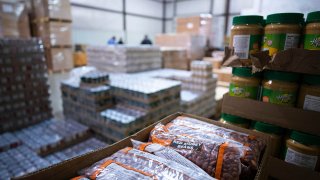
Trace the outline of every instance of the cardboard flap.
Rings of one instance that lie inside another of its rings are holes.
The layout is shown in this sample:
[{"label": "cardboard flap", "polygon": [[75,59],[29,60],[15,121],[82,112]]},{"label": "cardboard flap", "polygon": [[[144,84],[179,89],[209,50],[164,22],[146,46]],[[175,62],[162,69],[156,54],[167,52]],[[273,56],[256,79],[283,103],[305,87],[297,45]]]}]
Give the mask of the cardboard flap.
[{"label": "cardboard flap", "polygon": [[261,71],[267,69],[281,71],[293,72],[307,74],[315,74],[320,75],[320,51],[316,50],[308,50],[296,48],[281,51],[276,54],[272,57],[268,56],[268,51],[261,51],[257,53],[250,55],[251,59],[249,63],[247,60],[240,60],[238,56],[234,55],[234,48],[225,47],[225,56],[223,60],[223,66],[235,67],[248,66],[252,66],[254,72],[257,71]]}]

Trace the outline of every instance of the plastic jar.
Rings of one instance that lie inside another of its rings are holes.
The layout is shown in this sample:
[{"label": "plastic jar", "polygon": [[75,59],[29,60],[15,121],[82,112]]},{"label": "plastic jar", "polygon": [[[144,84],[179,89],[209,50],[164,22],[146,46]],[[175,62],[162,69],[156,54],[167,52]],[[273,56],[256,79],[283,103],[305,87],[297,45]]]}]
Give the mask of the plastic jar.
[{"label": "plastic jar", "polygon": [[298,86],[297,82],[299,79],[299,74],[286,72],[274,71],[266,71],[264,74],[264,79],[262,83],[262,100],[263,102],[267,102],[275,104],[291,106],[295,106],[295,104],[297,97]]},{"label": "plastic jar", "polygon": [[292,131],[291,136],[290,134],[290,139],[286,140],[286,147],[285,156],[284,160],[289,163],[308,168],[314,170],[319,170],[320,146],[320,137],[300,132],[296,131]]},{"label": "plastic jar", "polygon": [[230,46],[235,48],[234,49],[234,53],[241,59],[245,60],[249,60],[249,55],[251,54],[259,51],[261,47],[261,43],[263,35],[263,27],[262,25],[263,21],[263,17],[261,16],[256,16],[250,15],[252,16],[237,16],[233,18],[233,26],[231,27],[231,31]]},{"label": "plastic jar", "polygon": [[230,82],[229,91],[229,95],[232,96],[247,98],[253,99],[257,99],[259,89],[261,73],[252,73],[252,69],[251,68],[243,67],[234,67],[232,70],[232,74],[233,74]]},{"label": "plastic jar", "polygon": [[320,75],[304,75],[303,79],[303,83],[300,87],[300,88],[297,107],[302,108],[307,110],[311,110],[320,112]]},{"label": "plastic jar", "polygon": [[305,30],[304,35],[304,49],[315,50],[320,50],[320,11],[315,11],[317,12],[312,12],[307,15]]},{"label": "plastic jar", "polygon": [[263,133],[268,134],[271,138],[271,140],[274,145],[273,149],[271,149],[271,154],[278,157],[280,156],[282,140],[282,137],[284,130],[283,128],[276,126],[275,126],[271,124],[260,122],[256,122],[254,125],[254,131],[262,132]]},{"label": "plastic jar", "polygon": [[229,114],[222,113],[222,119],[221,117],[220,122],[225,123],[223,124],[228,124],[244,128],[249,128],[250,124],[250,120],[236,116]]},{"label": "plastic jar", "polygon": [[263,46],[263,50],[269,50],[269,55],[271,56],[280,51],[285,50],[291,48],[298,48],[299,46],[300,36],[302,27],[303,19],[303,14],[299,13],[280,13],[276,14],[272,14],[267,16],[266,25],[264,31]]}]

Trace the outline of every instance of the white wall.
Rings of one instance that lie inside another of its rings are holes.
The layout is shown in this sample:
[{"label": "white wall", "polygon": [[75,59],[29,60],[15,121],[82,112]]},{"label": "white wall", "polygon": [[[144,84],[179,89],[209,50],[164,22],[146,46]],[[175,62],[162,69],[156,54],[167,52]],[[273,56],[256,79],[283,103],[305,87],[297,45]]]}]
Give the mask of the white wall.
[{"label": "white wall", "polygon": [[[126,12],[128,13],[126,16],[126,32],[123,31],[123,20],[122,9],[123,7],[122,0],[71,0],[71,3],[74,3],[89,6],[113,10],[120,13],[113,12],[109,12],[81,7],[75,6],[71,6],[72,16],[72,37],[73,43],[100,45],[105,44],[110,37],[115,36],[119,39],[121,37],[127,41],[127,44],[134,45],[139,44],[146,33],[153,40],[155,35],[162,32],[162,3],[148,0],[126,0]],[[154,19],[130,15],[130,13],[155,17],[159,19]]]}]

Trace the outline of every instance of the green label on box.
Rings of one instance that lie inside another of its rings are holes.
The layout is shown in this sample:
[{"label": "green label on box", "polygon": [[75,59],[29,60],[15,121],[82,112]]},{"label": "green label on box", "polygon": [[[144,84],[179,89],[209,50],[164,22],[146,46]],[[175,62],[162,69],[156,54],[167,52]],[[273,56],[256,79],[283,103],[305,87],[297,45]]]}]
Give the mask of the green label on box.
[{"label": "green label on box", "polygon": [[262,101],[265,102],[271,102],[269,103],[284,105],[293,106],[295,105],[296,97],[296,93],[289,92],[283,91],[278,91],[265,88],[263,88],[262,93]]},{"label": "green label on box", "polygon": [[232,83],[230,83],[229,90],[229,95],[232,96],[241,97],[246,98],[255,99],[257,98],[258,88],[259,87],[251,86],[239,86]]},{"label": "green label on box", "polygon": [[315,50],[320,50],[320,34],[306,34],[304,38],[304,49]]},{"label": "green label on box", "polygon": [[286,34],[266,34],[264,35],[263,44],[263,50],[269,50],[269,55],[271,56],[279,51],[285,50],[291,48],[298,48],[299,44],[300,36],[299,34],[295,34],[287,33],[289,34],[284,33]]},{"label": "green label on box", "polygon": [[250,54],[252,54],[258,52],[260,49],[262,37],[262,35],[235,35],[233,36],[233,40],[234,54],[236,55],[241,59],[248,59]]}]

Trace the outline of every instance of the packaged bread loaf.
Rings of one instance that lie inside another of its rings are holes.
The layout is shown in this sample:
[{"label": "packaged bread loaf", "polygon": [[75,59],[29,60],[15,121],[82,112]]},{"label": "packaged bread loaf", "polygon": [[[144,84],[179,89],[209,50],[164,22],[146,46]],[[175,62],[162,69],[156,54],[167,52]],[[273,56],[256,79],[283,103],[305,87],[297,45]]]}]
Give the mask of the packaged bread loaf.
[{"label": "packaged bread loaf", "polygon": [[83,170],[83,174],[91,179],[156,179],[182,179],[180,180],[189,179],[204,179],[204,176],[202,174],[195,171],[176,162],[159,157],[152,154],[128,147],[115,153],[111,156],[100,161],[96,163],[87,169]]},{"label": "packaged bread loaf", "polygon": [[150,134],[150,140],[151,142],[160,144],[164,146],[167,146],[173,149],[200,167],[210,175],[218,179],[239,179],[241,171],[241,164],[240,159],[246,149],[241,144],[237,143],[228,142],[223,138],[219,137],[213,141],[212,140],[204,139],[194,138],[190,135],[185,134],[177,135],[168,131],[164,125],[158,123]]}]

